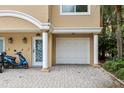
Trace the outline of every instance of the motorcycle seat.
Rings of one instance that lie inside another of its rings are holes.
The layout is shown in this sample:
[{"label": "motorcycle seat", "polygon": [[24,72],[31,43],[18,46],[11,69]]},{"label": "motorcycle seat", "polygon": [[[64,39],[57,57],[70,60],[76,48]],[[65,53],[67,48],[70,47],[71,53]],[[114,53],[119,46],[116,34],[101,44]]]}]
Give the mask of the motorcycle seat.
[{"label": "motorcycle seat", "polygon": [[8,58],[14,60],[16,60],[16,57],[9,56],[5,56]]}]

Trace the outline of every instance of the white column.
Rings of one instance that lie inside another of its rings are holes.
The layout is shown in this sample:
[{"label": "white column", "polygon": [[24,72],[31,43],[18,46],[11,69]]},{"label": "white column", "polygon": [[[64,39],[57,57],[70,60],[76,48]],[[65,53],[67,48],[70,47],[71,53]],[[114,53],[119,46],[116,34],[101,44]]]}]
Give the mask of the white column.
[{"label": "white column", "polygon": [[44,69],[48,69],[48,33],[47,32],[43,32],[42,34],[43,40],[43,63],[42,68]]},{"label": "white column", "polygon": [[94,64],[98,64],[98,35],[94,35]]}]

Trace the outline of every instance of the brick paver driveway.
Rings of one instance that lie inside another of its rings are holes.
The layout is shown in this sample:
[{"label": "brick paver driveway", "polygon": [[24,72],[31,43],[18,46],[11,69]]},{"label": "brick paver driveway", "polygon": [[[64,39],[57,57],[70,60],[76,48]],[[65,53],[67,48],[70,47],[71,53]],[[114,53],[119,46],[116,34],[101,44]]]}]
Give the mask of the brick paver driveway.
[{"label": "brick paver driveway", "polygon": [[45,73],[41,72],[41,68],[37,68],[23,69],[7,69],[3,72],[5,73],[0,74],[0,87],[63,87],[67,88],[71,87],[79,87],[77,88],[84,87],[90,87],[88,88],[95,87],[99,87],[97,88],[106,87],[120,87],[120,85],[117,81],[113,80],[111,76],[110,76],[105,72],[99,68],[95,68],[91,66],[85,65],[58,65],[51,68],[51,72],[49,73]]}]

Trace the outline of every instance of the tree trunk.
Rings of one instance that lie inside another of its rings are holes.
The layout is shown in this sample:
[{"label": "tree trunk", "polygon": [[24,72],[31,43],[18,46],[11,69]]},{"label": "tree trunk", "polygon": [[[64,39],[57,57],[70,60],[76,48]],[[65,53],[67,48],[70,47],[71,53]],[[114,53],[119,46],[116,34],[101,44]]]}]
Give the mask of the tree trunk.
[{"label": "tree trunk", "polygon": [[121,24],[121,6],[120,5],[116,5],[115,8],[116,15],[117,19],[117,27],[116,32],[117,46],[117,54],[118,52],[117,56],[118,58],[122,58],[122,37]]}]

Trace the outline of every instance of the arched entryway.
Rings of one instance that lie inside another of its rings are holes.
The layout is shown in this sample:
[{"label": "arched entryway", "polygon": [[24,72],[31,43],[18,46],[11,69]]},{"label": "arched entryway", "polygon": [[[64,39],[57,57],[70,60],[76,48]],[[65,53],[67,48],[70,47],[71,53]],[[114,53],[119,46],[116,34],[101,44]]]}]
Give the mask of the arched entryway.
[{"label": "arched entryway", "polygon": [[[42,44],[43,48],[43,60],[42,67],[43,71],[46,70],[44,71],[48,70],[48,36],[49,24],[47,23],[43,23],[37,19],[30,15],[22,12],[11,10],[0,10],[0,17],[14,17],[22,19],[27,21],[31,23],[40,29],[38,30],[41,31],[42,35],[43,46]],[[0,32],[2,32],[1,30]]]}]

